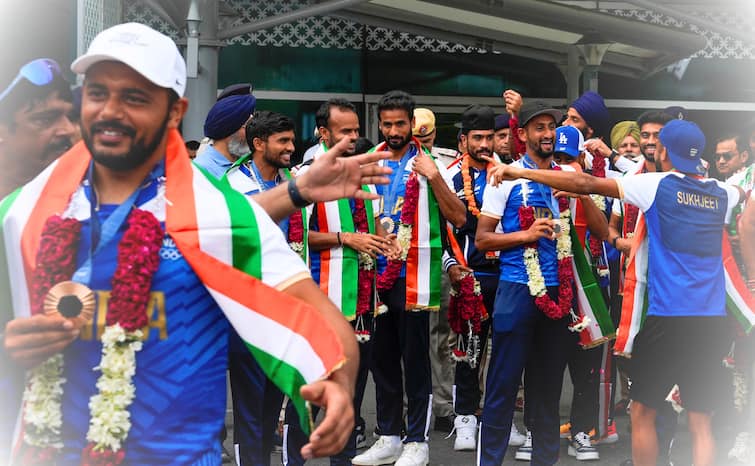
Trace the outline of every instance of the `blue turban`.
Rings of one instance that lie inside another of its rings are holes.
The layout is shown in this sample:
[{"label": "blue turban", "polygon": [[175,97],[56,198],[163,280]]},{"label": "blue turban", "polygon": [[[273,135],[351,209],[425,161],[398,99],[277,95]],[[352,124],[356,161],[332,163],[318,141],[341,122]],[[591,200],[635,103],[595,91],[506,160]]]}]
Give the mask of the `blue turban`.
[{"label": "blue turban", "polygon": [[570,107],[575,109],[585,121],[589,127],[593,129],[594,135],[596,137],[606,136],[609,124],[610,115],[602,97],[597,93],[593,91],[587,91],[572,103]]},{"label": "blue turban", "polygon": [[217,102],[210,110],[206,118],[204,125],[204,135],[215,140],[223,139],[231,135],[240,129],[247,121],[255,109],[256,98],[251,95],[233,95],[225,98]]}]

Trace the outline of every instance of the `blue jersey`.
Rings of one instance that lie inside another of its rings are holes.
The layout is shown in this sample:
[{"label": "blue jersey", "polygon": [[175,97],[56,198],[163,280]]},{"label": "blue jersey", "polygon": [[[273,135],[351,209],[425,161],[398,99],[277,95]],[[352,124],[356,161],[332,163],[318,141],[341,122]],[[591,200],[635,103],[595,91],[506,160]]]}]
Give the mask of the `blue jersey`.
[{"label": "blue jersey", "polygon": [[[497,275],[499,271],[499,256],[494,252],[485,253],[478,250],[475,246],[475,238],[478,219],[466,208],[466,223],[460,228],[454,228],[454,234],[469,267],[473,269],[476,275]],[[473,182],[473,194],[478,210],[482,204],[483,197],[487,184],[487,169],[478,170],[470,165],[469,169],[471,178]],[[467,208],[468,204],[464,191],[464,184],[461,169],[462,162],[458,160],[449,166],[449,172],[452,176],[453,191]]]},{"label": "blue jersey", "polygon": [[732,210],[739,203],[739,191],[734,187],[709,179],[698,179],[675,172],[649,173],[617,179],[623,199],[644,211],[648,233],[648,292],[649,302],[648,315],[663,316],[725,316],[725,283],[721,252],[722,232]]},{"label": "blue jersey", "polygon": [[[404,201],[407,181],[412,171],[412,160],[417,154],[417,147],[411,143],[400,161],[386,160],[382,161],[382,166],[392,168],[392,173],[389,175],[390,183],[385,185],[376,185],[377,193],[381,196],[380,211],[380,218],[387,233],[397,233]],[[378,267],[377,272],[382,273],[387,265],[387,261],[384,256],[379,256],[377,261]],[[400,277],[405,277],[407,267],[403,266]]]},{"label": "blue jersey", "polygon": [[[497,186],[488,186],[484,191],[483,202],[481,210],[482,214],[499,220],[503,233],[511,233],[520,231],[519,208],[523,205],[524,193],[527,197],[527,205],[533,207],[536,218],[545,218],[552,219],[558,217],[558,203],[552,192],[551,188],[545,185],[521,179],[513,181],[505,181]],[[529,280],[524,263],[523,253],[524,249],[521,245],[501,251],[500,258],[500,280],[523,284],[527,284]],[[546,286],[558,286],[556,240],[540,238],[538,244],[539,262]],[[533,168],[532,162],[526,157],[512,163],[512,167]]]},{"label": "blue jersey", "polygon": [[[152,281],[151,294],[147,309],[149,324],[145,332],[143,349],[136,353],[136,373],[133,380],[137,396],[129,408],[131,428],[124,446],[128,464],[221,464],[219,435],[224,423],[226,407],[226,377],[229,322],[167,234],[159,251],[160,263]],[[80,465],[90,418],[89,398],[96,393],[95,384],[101,373],[92,369],[100,364],[102,350],[101,339],[104,329],[112,276],[117,264],[117,244],[127,228],[124,222],[111,244],[92,257],[92,274],[88,286],[95,292],[96,304],[93,322],[82,329],[80,336],[64,350],[63,423],[63,450],[57,464]],[[272,246],[278,255],[273,264],[263,262],[263,279],[270,286],[279,286],[296,275],[307,273],[305,266],[288,247],[280,232],[269,218],[257,215],[264,249]],[[77,264],[81,265],[89,257],[92,234],[89,203],[84,189],[79,189],[72,200],[72,215],[82,222]],[[154,214],[164,227],[164,202],[152,189],[141,192],[136,204]],[[112,214],[116,206],[103,204],[95,214],[101,224]]]}]

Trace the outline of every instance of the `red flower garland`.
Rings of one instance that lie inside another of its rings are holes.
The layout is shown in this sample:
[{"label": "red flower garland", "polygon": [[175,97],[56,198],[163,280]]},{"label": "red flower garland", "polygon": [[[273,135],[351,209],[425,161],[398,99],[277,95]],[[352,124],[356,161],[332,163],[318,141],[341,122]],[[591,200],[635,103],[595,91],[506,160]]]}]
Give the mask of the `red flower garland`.
[{"label": "red flower garland", "polygon": [[[304,229],[303,214],[301,209],[299,209],[289,217],[289,225],[287,239],[289,245],[296,244],[304,244]],[[304,252],[307,248],[302,247],[301,252],[297,252],[306,263],[306,257],[304,257]]]},{"label": "red flower garland", "polygon": [[[598,155],[593,158],[592,169],[592,175],[599,178],[605,178],[606,172],[605,173],[606,161],[604,157]],[[593,258],[599,257],[603,254],[602,242],[590,234],[589,245],[590,252]]]},{"label": "red flower garland", "polygon": [[487,318],[487,313],[484,306],[482,294],[475,293],[475,278],[473,274],[469,273],[461,279],[458,291],[450,296],[448,314],[448,320],[451,330],[458,335],[466,334],[468,330],[467,322],[471,323],[473,334],[479,334],[481,329],[481,322]]},{"label": "red flower garland", "polygon": [[35,271],[31,286],[31,314],[35,315],[43,312],[44,299],[48,292],[55,284],[69,280],[75,271],[76,261],[75,247],[79,238],[82,223],[73,218],[61,218],[58,214],[47,218],[40,237],[40,243],[36,258]]},{"label": "red flower garland", "polygon": [[[572,257],[566,257],[558,261],[558,276],[559,282],[558,303],[553,301],[547,292],[541,296],[535,297],[535,302],[538,308],[548,317],[555,320],[565,317],[572,310],[573,291],[572,287],[574,278],[572,268]],[[519,210],[520,229],[525,232],[534,222],[534,208],[530,206],[521,206]],[[568,202],[568,198],[559,198],[559,209],[562,213],[569,208]],[[524,245],[525,248],[537,248],[537,242]]]},{"label": "red flower garland", "polygon": [[[406,183],[404,203],[402,209],[399,228],[403,225],[413,225],[415,220],[415,215],[418,204],[419,194],[419,182],[417,174],[413,171]],[[392,259],[388,261],[386,269],[377,277],[377,290],[383,292],[392,288],[399,276],[402,268],[406,261],[401,259]]]},{"label": "red flower garland", "polygon": [[[374,266],[369,268],[359,267],[358,274],[358,289],[356,315],[359,316],[363,315],[369,311],[371,307],[371,300],[373,288],[373,283],[375,275],[375,271]],[[353,220],[355,232],[360,233],[369,233],[369,225],[364,204],[364,200],[359,199],[355,199],[355,206],[353,216]]]},{"label": "red flower garland", "polygon": [[[111,283],[112,289],[106,316],[106,324],[110,326],[118,323],[127,331],[134,331],[148,325],[147,306],[150,296],[152,278],[159,266],[159,252],[164,234],[159,221],[149,212],[134,208],[127,219],[128,227],[118,247],[117,264]],[[40,238],[40,247],[37,254],[35,274],[32,284],[32,314],[39,314],[42,310],[45,296],[55,284],[70,279],[75,270],[78,243],[82,224],[74,218],[62,218],[58,215],[52,215],[45,223]],[[126,456],[122,448],[118,451],[96,451],[94,443],[89,443],[82,452],[82,466],[120,465]],[[24,462],[42,464],[58,453],[51,448],[40,449],[31,447],[24,454]]]}]

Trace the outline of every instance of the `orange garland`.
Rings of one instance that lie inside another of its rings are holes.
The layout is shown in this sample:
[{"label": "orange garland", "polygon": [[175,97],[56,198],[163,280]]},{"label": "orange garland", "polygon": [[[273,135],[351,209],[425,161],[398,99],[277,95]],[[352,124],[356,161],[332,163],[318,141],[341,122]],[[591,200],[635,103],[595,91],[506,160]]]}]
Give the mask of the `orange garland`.
[{"label": "orange garland", "polygon": [[[469,158],[471,157],[468,153],[463,156],[461,164],[461,169],[463,184],[463,190],[465,198],[467,201],[467,209],[476,217],[480,217],[480,211],[477,205],[472,186],[472,181],[469,168]],[[487,168],[490,168],[491,164],[488,164]]]}]

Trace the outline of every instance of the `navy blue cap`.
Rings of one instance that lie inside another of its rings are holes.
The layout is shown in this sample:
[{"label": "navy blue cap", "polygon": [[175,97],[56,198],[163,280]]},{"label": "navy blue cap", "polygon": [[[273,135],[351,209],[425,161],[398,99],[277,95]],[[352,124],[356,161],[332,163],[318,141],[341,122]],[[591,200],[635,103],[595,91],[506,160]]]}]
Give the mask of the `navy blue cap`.
[{"label": "navy blue cap", "polygon": [[579,156],[580,152],[580,144],[581,132],[576,127],[570,126],[562,126],[557,128],[556,127],[555,140],[554,153],[564,153],[569,156],[575,158]]},{"label": "navy blue cap", "polygon": [[671,106],[664,109],[662,112],[668,115],[675,119],[683,120],[687,120],[687,111],[684,107],[678,106]]},{"label": "navy blue cap", "polygon": [[678,170],[685,173],[705,175],[705,169],[701,158],[705,148],[706,140],[704,134],[696,124],[686,120],[674,119],[667,123],[660,131],[659,138],[666,150],[674,167]]},{"label": "navy blue cap", "polygon": [[510,114],[500,114],[495,117],[494,131],[498,131],[505,128],[510,128]]}]

